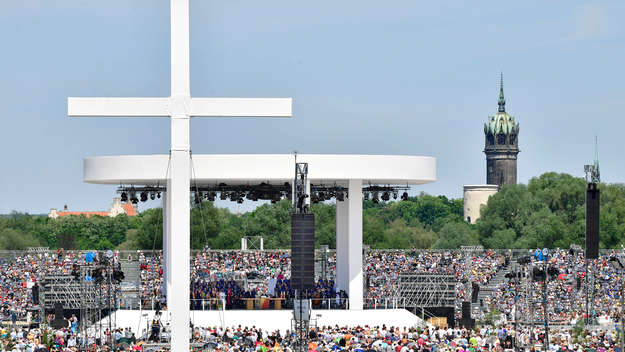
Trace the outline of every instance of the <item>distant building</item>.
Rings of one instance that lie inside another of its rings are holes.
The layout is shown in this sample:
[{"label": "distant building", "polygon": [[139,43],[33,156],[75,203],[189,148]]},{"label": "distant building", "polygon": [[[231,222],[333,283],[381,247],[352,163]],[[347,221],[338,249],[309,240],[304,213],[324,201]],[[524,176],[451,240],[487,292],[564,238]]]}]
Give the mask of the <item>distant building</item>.
[{"label": "distant building", "polygon": [[489,197],[497,193],[500,187],[496,185],[465,185],[463,194],[464,198],[464,221],[473,224],[479,219],[481,208],[487,204]]},{"label": "distant building", "polygon": [[500,91],[498,103],[498,112],[494,115],[489,117],[489,120],[484,124],[485,142],[485,146],[484,153],[486,154],[487,166],[487,184],[502,186],[506,184],[517,184],[517,156],[519,152],[518,145],[519,124],[515,122],[514,117],[505,111],[505,101],[503,89],[503,76],[501,76]]},{"label": "distant building", "polygon": [[57,209],[52,208],[49,213],[47,217],[56,219],[56,218],[65,216],[74,215],[81,216],[79,215],[84,215],[87,217],[93,216],[114,217],[121,214],[124,214],[128,216],[137,216],[137,210],[132,204],[128,203],[122,203],[120,198],[114,198],[108,211],[69,211],[66,204],[63,211],[57,211]]},{"label": "distant building", "polygon": [[487,204],[489,197],[497,193],[502,185],[517,184],[517,156],[519,152],[518,145],[519,124],[515,122],[514,117],[505,111],[505,101],[503,87],[503,76],[501,76],[497,113],[489,117],[487,123],[484,124],[486,164],[486,185],[465,185],[463,190],[464,200],[464,221],[474,224],[479,219],[481,208]]}]

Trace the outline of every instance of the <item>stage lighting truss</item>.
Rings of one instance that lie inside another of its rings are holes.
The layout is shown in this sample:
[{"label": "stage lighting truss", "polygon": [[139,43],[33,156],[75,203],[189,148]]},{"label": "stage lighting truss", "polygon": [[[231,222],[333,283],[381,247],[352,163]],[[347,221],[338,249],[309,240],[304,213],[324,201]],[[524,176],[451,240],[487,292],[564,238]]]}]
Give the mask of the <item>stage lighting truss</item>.
[{"label": "stage lighting truss", "polygon": [[[381,200],[385,202],[389,201],[391,197],[395,200],[399,198],[403,201],[407,201],[409,197],[407,192],[410,188],[407,186],[392,186],[388,185],[384,186],[376,185],[370,185],[362,189],[364,200],[372,200],[374,204],[378,204]],[[399,192],[403,191],[400,197]]]},{"label": "stage lighting truss", "polygon": [[[274,185],[263,183],[256,185],[229,185],[224,183],[213,185],[198,185],[192,184],[190,190],[193,195],[194,204],[200,204],[201,200],[213,201],[217,199],[228,200],[241,204],[246,200],[254,201],[263,200],[268,200],[275,203],[283,199],[292,199],[292,186],[288,181],[281,185]],[[136,186],[132,185],[128,186],[120,185],[117,190],[123,203],[129,202],[135,205],[139,203],[161,198],[161,193],[165,191],[165,186],[156,185]],[[363,200],[372,200],[376,205],[381,201],[387,202],[392,199],[408,200],[408,186],[370,185],[362,188]],[[329,200],[344,201],[348,196],[348,191],[346,187],[337,185],[310,184],[311,202],[315,204]]]},{"label": "stage lighting truss", "polygon": [[145,203],[148,199],[152,200],[159,199],[161,198],[161,192],[165,192],[165,187],[161,186],[128,186],[120,185],[117,190],[120,195],[121,202],[125,203],[129,202],[135,205],[140,201]]},{"label": "stage lighting truss", "polygon": [[[223,183],[216,185],[198,185],[192,184],[190,190],[193,195],[193,200],[195,204],[199,204],[204,199],[210,201],[214,201],[218,198],[221,200],[229,200],[241,204],[245,199],[253,201],[264,200],[269,200],[274,203],[283,199],[291,199],[292,188],[290,183],[286,182],[282,185],[274,185],[263,183],[256,185],[230,185]],[[165,187],[161,186],[128,186],[120,185],[117,190],[123,203],[129,201],[133,204],[161,198],[161,192],[165,192]]]},{"label": "stage lighting truss", "polygon": [[201,199],[211,201],[215,201],[218,196],[220,200],[230,200],[239,204],[243,203],[246,200],[256,201],[261,200],[268,200],[275,203],[283,199],[291,199],[292,187],[290,183],[286,182],[282,185],[274,185],[266,183],[262,183],[257,185],[230,185],[223,183],[216,185],[193,185],[191,190],[195,195],[195,200],[198,205]]},{"label": "stage lighting truss", "polygon": [[314,204],[328,200],[335,199],[338,201],[344,201],[348,196],[348,192],[347,188],[341,186],[333,185],[317,185],[311,184],[310,187],[311,198],[311,202]]}]

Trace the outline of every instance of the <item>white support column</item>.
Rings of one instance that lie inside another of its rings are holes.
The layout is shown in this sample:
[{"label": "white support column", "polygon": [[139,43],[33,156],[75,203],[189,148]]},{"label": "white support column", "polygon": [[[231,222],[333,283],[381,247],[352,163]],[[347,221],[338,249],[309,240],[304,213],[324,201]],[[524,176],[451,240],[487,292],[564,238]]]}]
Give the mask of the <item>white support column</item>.
[{"label": "white support column", "polygon": [[345,201],[336,201],[336,275],[335,284],[338,290],[343,290],[348,291],[349,282],[347,266],[348,266],[348,208],[348,203],[346,199]]},{"label": "white support column", "polygon": [[362,256],[362,229],[363,225],[362,210],[362,180],[349,180],[348,187],[349,196],[345,202],[348,203],[348,220],[347,241],[348,261],[347,266],[349,282],[348,290],[349,298],[349,310],[363,310],[363,279]]},{"label": "white support column", "polygon": [[[167,191],[161,192],[162,200],[162,229],[163,233],[162,242],[162,259],[163,281],[163,294],[167,297],[167,293],[171,290],[168,286],[169,281],[167,275],[169,266],[170,253],[169,243],[171,242],[170,234],[170,230],[168,226],[168,215],[167,215],[169,206],[168,202]],[[169,303],[168,299],[166,304],[169,308]]]},{"label": "white support column", "polygon": [[168,310],[172,312],[171,319],[171,351],[188,351],[190,338],[189,328],[190,306],[190,266],[189,262],[190,248],[190,202],[189,198],[190,180],[190,165],[189,152],[182,150],[173,150],[171,157],[171,175],[170,186],[168,190],[168,196],[170,200],[170,206],[167,211],[170,238],[168,245],[170,252],[168,253],[169,261],[167,269],[168,284],[170,289],[168,293]]},{"label": "white support column", "polygon": [[173,115],[171,121],[171,142],[172,148],[171,152],[170,175],[168,191],[168,196],[170,207],[168,207],[168,224],[170,229],[171,239],[168,243],[170,250],[170,256],[168,280],[171,285],[168,294],[168,309],[172,312],[171,319],[171,351],[188,351],[190,342],[189,322],[190,314],[190,264],[189,260],[190,252],[190,186],[191,171],[189,139],[189,116],[185,114]]}]

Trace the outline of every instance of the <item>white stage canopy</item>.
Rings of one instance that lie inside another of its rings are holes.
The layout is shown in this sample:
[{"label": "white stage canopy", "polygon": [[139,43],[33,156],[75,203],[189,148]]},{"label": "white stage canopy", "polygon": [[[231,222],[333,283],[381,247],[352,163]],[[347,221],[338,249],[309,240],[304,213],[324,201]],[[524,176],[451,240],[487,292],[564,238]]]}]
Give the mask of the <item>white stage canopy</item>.
[{"label": "white stage canopy", "polygon": [[[434,182],[436,178],[436,158],[423,156],[385,155],[339,155],[297,154],[297,162],[308,162],[308,180],[311,185],[335,185],[348,188],[348,197],[343,201],[337,201],[336,213],[336,240],[337,256],[336,285],[338,290],[345,290],[349,296],[349,310],[362,310],[363,304],[362,247],[362,188],[371,185],[416,185]],[[240,154],[212,155],[192,155],[191,160],[191,184],[216,185],[223,183],[231,185],[257,185],[262,182],[281,186],[286,182],[293,183],[295,174],[295,157],[291,154]],[[105,156],[84,158],[84,179],[88,183],[143,186],[167,185],[168,171],[170,159],[168,155],[131,155],[127,156]],[[168,227],[164,226],[165,235],[164,247],[166,267],[171,264],[170,243],[167,235]],[[164,192],[163,211],[166,219],[171,204],[167,203],[168,192]]]},{"label": "white stage canopy", "polygon": [[[395,185],[416,185],[434,182],[436,178],[436,159],[432,157],[393,155],[339,155],[297,154],[298,162],[307,162],[309,166],[308,180],[313,184],[334,184],[346,186],[348,180],[361,180],[364,185],[372,184]],[[293,183],[295,162],[293,154],[231,154],[215,155],[193,155],[191,181],[203,184],[257,184],[262,182],[273,184]],[[127,156],[110,156],[88,157],[84,159],[84,180],[89,183],[103,184],[148,185],[165,185],[169,160],[169,155],[129,155]]]}]

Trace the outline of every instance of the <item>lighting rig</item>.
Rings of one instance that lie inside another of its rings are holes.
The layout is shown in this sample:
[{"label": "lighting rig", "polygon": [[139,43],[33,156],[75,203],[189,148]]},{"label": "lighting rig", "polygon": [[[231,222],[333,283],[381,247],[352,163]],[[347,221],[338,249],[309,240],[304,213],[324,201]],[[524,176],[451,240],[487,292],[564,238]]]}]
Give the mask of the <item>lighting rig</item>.
[{"label": "lighting rig", "polygon": [[[274,185],[263,183],[256,185],[230,185],[223,183],[216,185],[192,185],[190,190],[194,195],[194,201],[197,205],[204,199],[211,201],[215,201],[218,196],[221,201],[229,199],[234,202],[243,203],[244,199],[255,201],[260,200],[269,200],[274,203],[283,199],[291,199],[292,188],[290,183],[286,182],[282,185]],[[145,203],[148,199],[153,200],[161,197],[161,193],[165,191],[165,187],[159,186],[122,186],[118,187],[117,192],[120,196],[122,202],[129,202],[135,205],[140,201]]]},{"label": "lighting rig", "polygon": [[154,200],[157,198],[161,199],[161,193],[165,191],[165,187],[159,186],[126,186],[120,185],[117,190],[120,195],[121,201],[125,203],[129,202],[135,205],[140,201],[145,203],[148,199]]},{"label": "lighting rig", "polygon": [[[223,183],[212,185],[191,185],[190,190],[193,194],[194,204],[199,204],[204,199],[208,201],[223,200],[230,200],[240,204],[247,200],[253,201],[268,200],[275,203],[283,199],[292,199],[292,186],[288,181],[281,185],[274,185],[263,182],[257,185],[231,185]],[[164,186],[128,186],[120,185],[117,190],[120,195],[121,201],[125,203],[129,202],[135,205],[139,203],[162,198],[160,194],[166,190]],[[386,202],[392,199],[408,200],[408,186],[388,186],[370,185],[362,189],[364,200],[371,200],[377,204],[382,200]],[[335,185],[310,184],[311,202],[315,204],[329,200],[344,201],[348,196],[348,191],[346,187]]]},{"label": "lighting rig", "polygon": [[264,182],[257,185],[230,185],[223,183],[213,186],[209,185],[205,186],[192,186],[192,193],[194,191],[195,203],[199,204],[203,198],[209,201],[216,201],[218,193],[220,201],[229,199],[240,204],[244,202],[245,199],[253,201],[264,200],[270,200],[273,204],[283,199],[291,199],[292,187],[290,183],[286,182],[282,185],[272,185]]},{"label": "lighting rig", "polygon": [[401,195],[400,199],[404,201],[408,200],[408,195],[407,190],[410,188],[407,186],[370,186],[363,188],[364,199],[367,200],[371,199],[377,205],[381,200],[386,202],[390,200],[391,197],[396,200],[399,196],[399,191],[404,191]]},{"label": "lighting rig", "polygon": [[315,185],[311,184],[310,186],[312,195],[311,196],[311,202],[315,204],[328,200],[330,200],[334,198],[338,201],[344,201],[348,194],[347,188],[341,186],[333,185],[335,186]]}]

